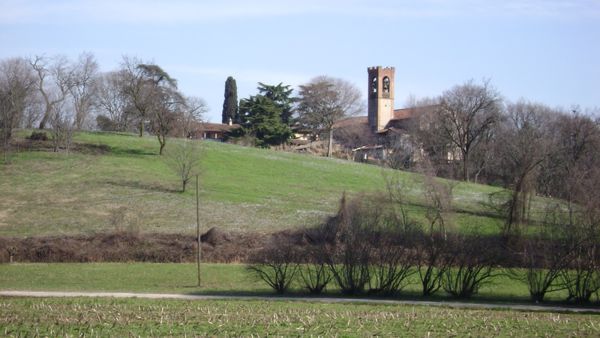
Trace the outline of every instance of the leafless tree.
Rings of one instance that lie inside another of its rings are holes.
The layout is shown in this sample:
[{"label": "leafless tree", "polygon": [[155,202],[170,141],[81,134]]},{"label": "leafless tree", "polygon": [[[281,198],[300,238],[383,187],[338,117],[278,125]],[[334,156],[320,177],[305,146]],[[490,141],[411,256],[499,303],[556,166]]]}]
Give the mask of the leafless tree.
[{"label": "leafless tree", "polygon": [[530,198],[535,194],[540,167],[547,159],[553,149],[549,136],[551,132],[548,128],[549,122],[553,115],[553,111],[548,107],[538,104],[521,101],[514,104],[508,104],[506,112],[507,118],[503,124],[498,128],[498,132],[495,153],[499,161],[497,171],[503,170],[510,190],[510,196],[505,205],[506,220],[503,232],[505,236],[517,234],[521,230],[515,227],[527,222]]},{"label": "leafless tree", "polygon": [[208,107],[206,101],[201,98],[192,96],[185,98],[185,105],[183,106],[183,110],[181,118],[181,126],[180,126],[182,137],[189,137],[194,129],[195,124],[202,121],[204,114],[208,111]]},{"label": "leafless tree", "polygon": [[178,142],[171,143],[167,149],[165,161],[166,160],[168,166],[176,173],[180,180],[182,185],[182,192],[185,192],[187,184],[194,176],[199,174],[200,168],[200,162],[202,154],[202,150],[199,141],[195,141],[183,139]]},{"label": "leafless tree", "polygon": [[130,102],[125,94],[123,89],[125,84],[126,74],[122,71],[116,71],[102,74],[99,78],[97,87],[97,103],[96,108],[98,111],[98,116],[104,116],[109,120],[114,130],[119,131],[125,131],[129,130],[132,117],[128,110]]},{"label": "leafless tree", "polygon": [[54,105],[54,110],[49,120],[51,127],[50,131],[54,152],[58,152],[62,147],[68,155],[70,150],[74,128],[73,120],[64,108],[64,102]]},{"label": "leafless tree", "polygon": [[323,131],[327,133],[329,141],[328,146],[328,156],[331,157],[333,148],[334,128],[335,123],[344,117],[355,115],[364,111],[364,104],[361,99],[361,91],[354,85],[342,79],[324,76],[320,76],[313,79],[306,84],[300,86],[298,107],[299,121],[302,125],[317,131]]},{"label": "leafless tree", "polygon": [[456,86],[442,94],[436,114],[440,121],[441,130],[452,146],[457,148],[460,154],[462,165],[462,179],[467,181],[471,179],[469,168],[471,163],[470,155],[483,139],[486,133],[499,119],[501,100],[499,93],[485,80],[480,86],[470,81],[462,85]]},{"label": "leafless tree", "polygon": [[124,58],[122,69],[124,76],[124,84],[123,89],[125,94],[130,102],[131,107],[139,119],[139,135],[143,136],[144,124],[146,120],[150,120],[152,130],[157,137],[160,145],[159,153],[162,155],[163,150],[166,144],[167,137],[173,130],[178,120],[181,120],[181,116],[185,108],[185,100],[182,94],[177,90],[177,81],[173,78],[159,66],[154,64],[141,63],[139,60]]},{"label": "leafless tree", "polygon": [[37,90],[34,89],[35,92],[31,96],[28,104],[23,112],[23,116],[21,125],[27,129],[33,129],[37,122],[39,122],[43,114],[44,110],[44,102],[42,97]]},{"label": "leafless tree", "polygon": [[569,205],[574,204],[585,205],[594,198],[590,196],[588,189],[600,164],[600,157],[598,153],[600,146],[600,125],[589,116],[583,113],[576,107],[569,114],[563,113],[550,120],[548,137],[551,138],[552,145],[548,160],[542,163],[538,180],[539,190],[543,194],[564,199]]},{"label": "leafless tree", "polygon": [[[456,147],[448,137],[444,123],[439,114],[440,98],[437,98],[424,98],[413,102],[409,107],[417,110],[422,108],[422,113],[417,115],[412,122],[408,124],[408,133],[411,138],[407,141],[412,141],[414,147],[418,149],[418,158],[414,164],[425,161],[436,176],[454,178],[460,176],[455,173],[455,162],[460,158]],[[401,146],[400,151],[404,150],[405,146]]]},{"label": "leafless tree", "polygon": [[329,250],[326,249],[327,243],[323,241],[322,232],[317,239],[318,243],[312,243],[303,250],[305,264],[301,265],[298,272],[305,288],[312,294],[321,294],[330,282],[332,280],[332,276],[327,264],[327,259],[325,255]]},{"label": "leafless tree", "polygon": [[39,129],[44,129],[49,120],[56,110],[56,106],[62,104],[67,98],[72,84],[70,70],[68,60],[63,56],[58,56],[53,59],[49,59],[43,56],[36,56],[29,61],[31,66],[35,72],[37,77],[36,85],[37,89],[42,97],[44,106],[44,111],[39,125]]},{"label": "leafless tree", "polygon": [[146,122],[152,113],[152,108],[155,104],[155,86],[148,77],[143,67],[138,66],[144,63],[139,59],[124,57],[121,66],[121,70],[123,77],[123,84],[122,91],[129,101],[129,105],[128,109],[137,117],[139,136],[142,137],[144,132]]},{"label": "leafless tree", "polygon": [[503,251],[502,244],[497,237],[491,236],[487,237],[482,235],[476,230],[467,234],[453,233],[451,236],[452,243],[445,255],[450,257],[453,264],[452,268],[446,270],[442,279],[442,285],[444,290],[453,296],[459,298],[469,298],[478,292],[480,287],[490,282],[492,278],[498,275],[496,267],[502,262]]},{"label": "leafless tree", "polygon": [[282,294],[288,290],[298,272],[299,266],[295,252],[295,248],[291,243],[285,242],[276,242],[270,243],[263,249],[250,258],[251,262],[246,268],[274,289],[277,293]]},{"label": "leafless tree", "polygon": [[95,98],[97,81],[98,65],[93,54],[89,53],[83,53],[79,55],[77,62],[71,64],[69,91],[73,100],[74,116],[74,127],[79,130],[83,128],[94,103]]},{"label": "leafless tree", "polygon": [[523,281],[528,287],[531,300],[535,302],[542,302],[547,293],[567,289],[567,287],[561,278],[561,273],[570,267],[575,255],[575,250],[580,244],[569,239],[567,220],[560,204],[550,205],[546,208],[544,220],[538,226],[535,233],[521,239],[517,252],[521,259],[520,265],[524,268],[525,272],[520,269],[511,270],[512,278]]},{"label": "leafless tree", "polygon": [[569,266],[565,266],[562,270],[560,274],[562,281],[568,291],[568,296],[567,300],[579,303],[588,303],[593,295],[597,293],[600,289],[600,239],[598,235],[598,230],[591,232],[589,228],[584,228],[575,229],[580,233],[576,235],[578,245],[573,247],[573,261]]},{"label": "leafless tree", "polygon": [[176,127],[177,122],[181,119],[185,106],[184,99],[179,92],[174,89],[164,89],[166,90],[157,92],[155,98],[156,99],[155,106],[152,108],[153,114],[151,122],[152,124],[152,130],[157,137],[160,145],[159,154],[162,155],[168,137]]},{"label": "leafless tree", "polygon": [[426,209],[425,216],[427,222],[426,229],[419,238],[416,245],[417,253],[417,258],[416,263],[417,273],[421,282],[423,296],[428,296],[438,291],[442,286],[442,280],[445,274],[452,266],[454,262],[452,257],[449,253],[450,243],[448,240],[448,231],[451,226],[450,218],[449,214],[452,208],[452,192],[454,185],[449,182],[441,182],[429,172],[425,172],[423,184],[424,192],[424,205]]},{"label": "leafless tree", "polygon": [[332,235],[332,245],[326,247],[330,250],[325,255],[333,278],[343,294],[358,294],[364,292],[366,286],[371,278],[370,271],[372,246],[369,241],[372,232],[370,226],[378,222],[380,215],[364,204],[362,199],[355,199],[347,201],[345,194],[341,200],[337,215],[328,222],[328,226]]},{"label": "leafless tree", "polygon": [[4,160],[6,162],[13,130],[18,127],[23,117],[23,113],[27,108],[31,101],[34,92],[35,78],[26,60],[19,58],[13,58],[0,61],[0,140],[3,146]]}]

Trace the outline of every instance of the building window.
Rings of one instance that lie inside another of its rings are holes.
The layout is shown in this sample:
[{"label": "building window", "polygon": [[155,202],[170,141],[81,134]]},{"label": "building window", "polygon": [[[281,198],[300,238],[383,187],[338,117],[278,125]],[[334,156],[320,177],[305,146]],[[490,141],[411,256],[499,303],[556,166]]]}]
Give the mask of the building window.
[{"label": "building window", "polygon": [[382,82],[383,88],[383,92],[385,93],[389,93],[390,91],[390,81],[388,77],[387,76],[383,78],[383,84]]},{"label": "building window", "polygon": [[377,81],[377,77],[373,77],[371,85],[371,92],[373,93],[377,93],[378,86]]}]

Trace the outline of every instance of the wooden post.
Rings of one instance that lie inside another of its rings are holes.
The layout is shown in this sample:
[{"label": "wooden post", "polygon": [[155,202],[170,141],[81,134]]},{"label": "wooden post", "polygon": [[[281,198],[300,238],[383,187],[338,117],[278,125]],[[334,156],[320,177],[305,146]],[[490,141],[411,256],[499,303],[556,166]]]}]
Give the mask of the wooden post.
[{"label": "wooden post", "polygon": [[197,273],[198,285],[200,288],[201,284],[201,234],[200,230],[199,211],[199,175],[196,175],[196,212],[197,234]]}]

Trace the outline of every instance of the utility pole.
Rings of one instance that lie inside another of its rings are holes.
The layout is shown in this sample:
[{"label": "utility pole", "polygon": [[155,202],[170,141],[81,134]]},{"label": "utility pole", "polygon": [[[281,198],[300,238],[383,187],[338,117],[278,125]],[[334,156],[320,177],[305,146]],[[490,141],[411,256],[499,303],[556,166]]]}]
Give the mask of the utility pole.
[{"label": "utility pole", "polygon": [[198,285],[200,288],[201,284],[201,235],[200,231],[199,208],[199,175],[196,175],[196,212],[197,234],[197,271]]}]

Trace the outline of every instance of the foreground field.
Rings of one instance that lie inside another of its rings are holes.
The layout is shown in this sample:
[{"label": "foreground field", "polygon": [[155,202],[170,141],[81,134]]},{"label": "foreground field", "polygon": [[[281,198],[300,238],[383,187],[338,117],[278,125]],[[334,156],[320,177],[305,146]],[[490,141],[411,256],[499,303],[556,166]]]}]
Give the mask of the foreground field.
[{"label": "foreground field", "polygon": [[[75,148],[70,154],[49,152],[38,145],[31,145],[23,138],[30,133],[23,131],[19,133],[20,151],[12,156],[10,165],[0,165],[0,236],[29,236],[75,234],[121,230],[172,233],[193,233],[195,228],[195,201],[193,189],[183,193],[177,192],[181,184],[158,153],[158,143],[154,137],[139,137],[129,134],[97,133],[79,133],[75,135]],[[412,202],[415,219],[423,216],[421,183],[422,177],[415,174],[383,169],[375,166],[339,160],[210,142],[203,142],[200,213],[204,230],[215,226],[230,230],[257,231],[264,232],[314,224],[334,212],[343,191],[351,194],[385,190],[385,178],[394,175],[408,186],[407,195]],[[501,220],[490,216],[490,211],[484,205],[490,193],[499,192],[498,188],[474,184],[460,183],[454,189],[454,205],[457,211],[451,221],[459,227],[467,226],[481,228],[489,232],[497,231]]]},{"label": "foreground field", "polygon": [[454,309],[422,306],[355,304],[333,304],[275,301],[200,301],[121,299],[52,299],[0,298],[0,335],[9,336],[31,335],[48,336],[128,336],[217,335],[221,336],[280,335],[403,336],[600,336],[600,317],[593,315]]}]

